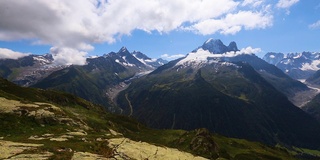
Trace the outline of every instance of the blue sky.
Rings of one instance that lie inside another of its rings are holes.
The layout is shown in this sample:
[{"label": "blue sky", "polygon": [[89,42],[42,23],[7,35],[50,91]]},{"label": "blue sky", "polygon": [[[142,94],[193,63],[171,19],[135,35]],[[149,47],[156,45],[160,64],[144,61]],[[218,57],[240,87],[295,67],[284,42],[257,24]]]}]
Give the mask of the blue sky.
[{"label": "blue sky", "polygon": [[300,52],[305,51],[320,52],[320,0],[314,0],[220,0],[178,0],[174,1],[163,0],[163,3],[156,0],[143,0],[139,1],[129,0],[81,0],[76,4],[63,0],[54,0],[50,1],[40,0],[22,0],[20,1],[0,1],[0,58],[14,58],[26,53],[39,54],[50,53],[58,55],[57,57],[70,59],[71,63],[77,63],[83,61],[83,57],[94,55],[100,55],[114,51],[118,51],[122,46],[126,46],[130,51],[140,51],[153,58],[168,57],[176,55],[184,55],[196,48],[209,38],[221,39],[226,44],[232,41],[236,41],[239,49],[251,46],[253,48],[260,48],[261,52],[255,54],[260,56],[267,52]]}]

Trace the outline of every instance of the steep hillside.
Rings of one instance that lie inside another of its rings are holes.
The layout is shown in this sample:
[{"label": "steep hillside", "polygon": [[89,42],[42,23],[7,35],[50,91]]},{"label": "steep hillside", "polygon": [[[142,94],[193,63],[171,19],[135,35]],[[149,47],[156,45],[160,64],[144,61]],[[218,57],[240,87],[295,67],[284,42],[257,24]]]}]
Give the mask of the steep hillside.
[{"label": "steep hillside", "polygon": [[320,70],[317,71],[307,79],[306,78],[306,82],[312,85],[320,86]]},{"label": "steep hillside", "polygon": [[268,63],[254,55],[238,55],[240,56],[233,57],[228,60],[232,61],[236,61],[234,62],[241,61],[246,62],[250,64],[258,73],[272,85],[279,91],[286,95],[291,101],[292,99],[296,93],[304,91],[310,90],[306,85],[290,77],[273,65],[268,64]]},{"label": "steep hillside", "polygon": [[[50,75],[39,82],[32,87],[47,89],[53,89],[62,91],[70,93],[95,103],[103,105],[107,107],[111,106],[110,102],[105,94],[107,87],[114,85],[125,79],[134,75],[134,72],[127,72],[126,68],[109,59],[108,60],[102,57],[94,59],[88,59],[88,65],[84,66],[71,66],[67,68],[54,72]],[[89,63],[93,61],[96,63]],[[117,75],[114,73],[120,73]]]},{"label": "steep hillside", "polygon": [[[81,159],[85,158],[94,159],[106,159],[110,158],[117,159],[204,159],[208,158],[213,159],[221,158],[232,159],[296,159],[295,157],[306,156],[306,152],[300,149],[290,151],[280,147],[270,147],[255,142],[251,142],[244,140],[228,138],[214,134],[209,133],[207,129],[197,129],[189,132],[181,130],[155,130],[147,128],[128,117],[114,115],[106,112],[102,106],[98,106],[84,100],[68,94],[31,88],[24,88],[20,87],[0,78],[0,124],[1,128],[0,133],[0,143],[1,147],[0,154],[0,159]],[[318,151],[311,151],[315,154],[308,156],[316,157]]]},{"label": "steep hillside", "polygon": [[314,97],[311,101],[301,108],[316,119],[320,122],[320,94],[318,94],[318,95]]},{"label": "steep hillside", "polygon": [[270,144],[283,143],[288,145],[309,147],[318,149],[320,140],[320,125],[311,117],[288,101],[287,97],[276,89],[266,80],[252,67],[247,62],[226,62],[225,58],[232,58],[241,54],[236,52],[223,54],[214,54],[206,50],[198,49],[199,51],[190,53],[184,58],[169,63],[163,66],[146,76],[136,80],[127,89],[120,93],[118,100],[119,106],[124,110],[124,114],[137,118],[141,122],[151,127],[160,128],[164,128],[185,129],[190,130],[201,127],[207,128],[212,132],[232,137],[243,138]]}]

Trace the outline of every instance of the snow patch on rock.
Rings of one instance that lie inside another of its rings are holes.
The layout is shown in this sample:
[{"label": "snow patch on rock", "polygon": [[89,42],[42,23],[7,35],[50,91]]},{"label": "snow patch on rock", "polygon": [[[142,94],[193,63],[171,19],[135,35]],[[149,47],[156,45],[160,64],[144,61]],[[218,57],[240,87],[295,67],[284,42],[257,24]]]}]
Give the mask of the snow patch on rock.
[{"label": "snow patch on rock", "polygon": [[[208,51],[209,50],[204,50],[201,48],[196,51],[197,52],[192,52],[190,53],[184,58],[177,63],[176,66],[189,66],[200,67],[204,65],[221,62],[223,59],[224,58],[229,58],[234,57],[245,54],[253,54],[251,53],[246,53],[239,51],[234,51],[228,52],[221,54],[214,54]],[[221,64],[228,65],[235,65],[235,64],[228,62],[224,62]]]},{"label": "snow patch on rock", "polygon": [[319,68],[320,64],[320,60],[315,60],[310,63],[304,63],[300,69],[304,71],[310,70],[315,71],[320,70],[320,66]]}]

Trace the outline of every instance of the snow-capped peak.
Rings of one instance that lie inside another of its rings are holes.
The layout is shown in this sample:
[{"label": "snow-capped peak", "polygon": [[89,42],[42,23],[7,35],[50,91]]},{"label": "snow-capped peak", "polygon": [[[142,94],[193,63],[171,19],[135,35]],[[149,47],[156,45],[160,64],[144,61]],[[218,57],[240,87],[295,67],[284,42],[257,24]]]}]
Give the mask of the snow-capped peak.
[{"label": "snow-capped peak", "polygon": [[300,69],[304,71],[316,71],[320,70],[320,60],[314,60],[310,63],[306,63],[302,64],[302,67]]},{"label": "snow-capped peak", "polygon": [[209,38],[205,43],[206,44],[211,43],[209,42],[213,41],[213,38]]},{"label": "snow-capped peak", "polygon": [[203,45],[199,47],[195,50],[192,52],[196,52],[199,49],[207,50],[212,53],[216,54],[220,54],[232,51],[239,51],[235,42],[231,42],[229,45],[229,46],[224,45],[222,41],[220,39],[216,39],[210,38],[204,43],[203,44]]},{"label": "snow-capped peak", "polygon": [[33,59],[34,60],[38,62],[38,63],[42,65],[51,64],[53,60],[53,59],[51,55],[44,54],[46,55],[37,55],[32,57]]},{"label": "snow-capped peak", "polygon": [[208,64],[215,63],[219,62],[220,61],[224,61],[226,57],[227,58],[235,57],[239,55],[245,54],[247,54],[239,51],[235,51],[227,52],[220,54],[214,54],[207,50],[201,49],[201,48],[196,51],[197,52],[192,52],[188,54],[185,58],[181,59],[176,65],[177,66],[186,66],[201,67]]}]

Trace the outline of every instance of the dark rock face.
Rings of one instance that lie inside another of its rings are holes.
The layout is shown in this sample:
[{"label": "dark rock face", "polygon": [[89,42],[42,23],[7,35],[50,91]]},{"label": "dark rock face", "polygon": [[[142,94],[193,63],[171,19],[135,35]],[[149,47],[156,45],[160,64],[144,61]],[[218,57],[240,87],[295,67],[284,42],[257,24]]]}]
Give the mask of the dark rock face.
[{"label": "dark rock face", "polygon": [[235,42],[231,42],[229,45],[229,46],[224,45],[222,41],[219,39],[210,39],[206,41],[203,45],[199,47],[195,50],[192,52],[194,52],[199,49],[207,50],[212,53],[217,54],[221,54],[226,52],[235,51],[239,51],[237,47],[237,44]]}]

